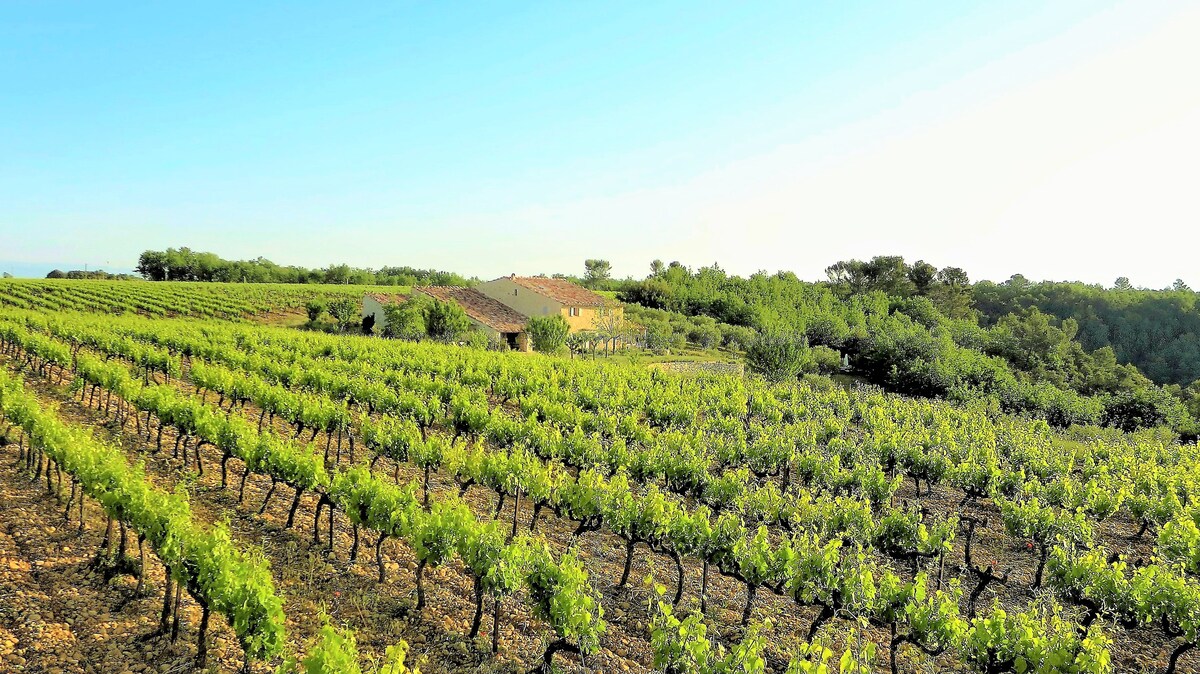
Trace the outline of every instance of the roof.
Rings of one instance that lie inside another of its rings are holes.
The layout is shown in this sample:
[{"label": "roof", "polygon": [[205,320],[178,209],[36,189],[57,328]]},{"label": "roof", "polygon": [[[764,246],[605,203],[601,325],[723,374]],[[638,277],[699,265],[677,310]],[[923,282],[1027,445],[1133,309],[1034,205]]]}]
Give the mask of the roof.
[{"label": "roof", "polygon": [[469,317],[502,333],[524,331],[528,317],[505,305],[471,288],[448,286],[420,286],[412,289],[443,301],[452,301],[460,305]]},{"label": "roof", "polygon": [[503,277],[527,289],[568,306],[603,306],[607,303],[604,297],[565,279],[540,276],[532,277],[521,277],[513,275],[508,277]]},{"label": "roof", "polygon": [[406,300],[407,296],[402,294],[391,294],[369,293],[364,296],[374,299],[381,304],[388,304],[401,303]]}]

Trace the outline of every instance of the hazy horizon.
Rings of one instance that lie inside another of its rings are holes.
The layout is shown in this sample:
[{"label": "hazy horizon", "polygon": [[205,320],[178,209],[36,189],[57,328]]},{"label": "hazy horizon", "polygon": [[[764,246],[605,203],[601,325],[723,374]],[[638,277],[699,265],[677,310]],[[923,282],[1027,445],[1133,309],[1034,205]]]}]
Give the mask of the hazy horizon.
[{"label": "hazy horizon", "polygon": [[1164,288],[1178,277],[1196,286],[1194,251],[1180,240],[1199,225],[1200,87],[1186,85],[1200,56],[1200,7],[1182,2],[1020,2],[911,7],[866,1],[817,7],[785,2],[744,4],[644,3],[371,6],[366,4],[98,6],[41,3],[0,8],[0,229],[0,271],[94,267],[128,271],[144,249],[186,246],[236,260],[263,256],[283,265],[438,268],[488,279],[508,273],[581,273],[583,258],[610,259],[616,277],[644,277],[653,258],[699,267],[716,262],[733,274],[786,270],[813,281],[834,261],[889,253],[964,268],[973,279],[1076,280],[1108,286],[1120,275],[1143,287]]},{"label": "hazy horizon", "polygon": [[[52,270],[66,271],[79,270],[103,271],[113,274],[124,274],[138,275],[134,266],[121,267],[113,265],[28,263],[0,260],[0,271],[13,274],[15,278],[42,279]],[[537,275],[567,274],[580,277],[584,275],[582,259],[575,269],[525,270],[522,274]],[[1117,277],[1108,282],[1096,282],[1062,278],[1034,278],[1022,273],[1031,282],[1051,282],[1082,283],[1110,288]],[[469,278],[488,280],[504,275],[480,275],[465,269],[438,269],[438,271],[453,272]],[[795,272],[789,269],[759,270],[741,273],[725,268],[719,260],[714,262],[729,274],[745,277],[764,270],[768,273],[785,272]],[[649,276],[651,261],[647,261],[643,273],[613,274],[614,279],[632,278],[639,280]],[[1129,278],[1133,288],[1144,290],[1169,290],[1170,283],[1160,287],[1149,286],[1138,282],[1137,278]],[[978,278],[971,276],[971,282],[986,281],[1002,283],[1021,271],[1016,271],[1003,278]],[[828,281],[823,271],[818,275],[810,277],[796,274],[801,280],[811,282]],[[665,263],[679,262],[694,271],[713,264],[691,264],[681,260],[664,260]],[[270,260],[281,266],[301,266],[311,268],[323,268],[328,265],[296,265],[282,260]],[[425,270],[430,267],[404,262],[384,264],[380,266],[407,266]],[[938,266],[959,266],[952,263],[945,263]],[[378,270],[380,267],[363,267]],[[910,264],[916,259],[906,259]],[[218,251],[197,251],[219,253]],[[342,264],[336,260],[333,264]]]}]

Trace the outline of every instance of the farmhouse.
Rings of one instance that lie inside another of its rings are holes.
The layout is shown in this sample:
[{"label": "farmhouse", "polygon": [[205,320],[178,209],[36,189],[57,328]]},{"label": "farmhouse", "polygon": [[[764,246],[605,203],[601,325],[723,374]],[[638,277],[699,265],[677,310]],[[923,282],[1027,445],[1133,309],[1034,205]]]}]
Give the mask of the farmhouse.
[{"label": "farmhouse", "polygon": [[[412,291],[441,301],[452,301],[461,306],[474,326],[495,340],[506,343],[515,350],[531,351],[531,344],[524,330],[530,316],[560,315],[567,321],[571,333],[602,328],[606,319],[620,320],[623,310],[618,304],[608,302],[603,296],[563,279],[544,277],[522,277],[511,275],[483,283],[473,288],[446,286],[417,286]],[[378,334],[386,324],[384,305],[405,301],[405,296],[369,294],[363,298],[363,319],[373,321],[374,331]]]},{"label": "farmhouse", "polygon": [[475,328],[483,331],[490,339],[505,342],[510,348],[523,351],[531,350],[530,342],[524,330],[528,317],[472,288],[445,286],[414,287],[413,293],[422,294],[441,301],[454,302],[461,306]]},{"label": "farmhouse", "polygon": [[618,305],[610,307],[603,296],[563,279],[544,277],[522,277],[511,275],[481,284],[475,288],[479,292],[504,304],[527,316],[562,315],[568,322],[571,332],[596,329],[607,311],[615,311],[619,315],[622,310]]}]

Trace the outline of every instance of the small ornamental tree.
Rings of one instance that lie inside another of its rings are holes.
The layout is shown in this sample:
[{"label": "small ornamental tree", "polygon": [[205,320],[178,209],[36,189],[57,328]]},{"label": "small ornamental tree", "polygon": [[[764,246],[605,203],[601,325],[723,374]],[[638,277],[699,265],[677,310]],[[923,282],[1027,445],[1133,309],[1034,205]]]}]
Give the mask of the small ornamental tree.
[{"label": "small ornamental tree", "polygon": [[338,332],[345,332],[348,327],[355,322],[359,313],[357,304],[352,298],[342,298],[332,302],[328,307],[328,311],[337,323]]},{"label": "small ornamental tree", "polygon": [[424,313],[426,333],[431,338],[450,342],[470,329],[470,322],[465,312],[461,306],[453,302],[446,302],[434,299],[424,307]]},{"label": "small ornamental tree", "polygon": [[746,356],[747,364],[751,371],[761,375],[769,381],[778,382],[796,379],[802,370],[807,360],[806,352],[807,348],[802,338],[790,335],[776,334],[778,335],[761,335],[746,347]]},{"label": "small ornamental tree", "polygon": [[588,331],[583,331],[570,334],[566,338],[565,343],[573,357],[582,354],[586,351],[594,347],[597,340],[595,333]]},{"label": "small ornamental tree", "polygon": [[530,318],[525,328],[530,337],[534,350],[544,353],[552,353],[561,349],[566,342],[569,332],[569,325],[565,318],[559,315],[551,316],[536,316]]}]

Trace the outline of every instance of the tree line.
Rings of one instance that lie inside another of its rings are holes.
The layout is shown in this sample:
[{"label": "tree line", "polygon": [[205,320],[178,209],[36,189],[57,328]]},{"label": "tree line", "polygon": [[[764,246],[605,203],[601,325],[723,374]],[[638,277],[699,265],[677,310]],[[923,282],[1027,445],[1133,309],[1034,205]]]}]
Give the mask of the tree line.
[{"label": "tree line", "polygon": [[54,269],[46,275],[47,279],[93,280],[137,280],[138,277],[129,274],[121,273],[116,274],[107,272],[103,270],[77,270],[63,271],[59,269]]},{"label": "tree line", "polygon": [[163,251],[147,250],[141,254],[135,271],[149,281],[191,281],[214,282],[340,284],[403,286],[420,285],[472,285],[478,279],[469,279],[455,273],[429,269],[421,269],[405,266],[388,266],[377,270],[351,267],[345,264],[336,264],[323,268],[312,269],[295,265],[283,266],[261,257],[251,260],[226,260],[211,252],[200,252],[183,247],[167,249]]}]

